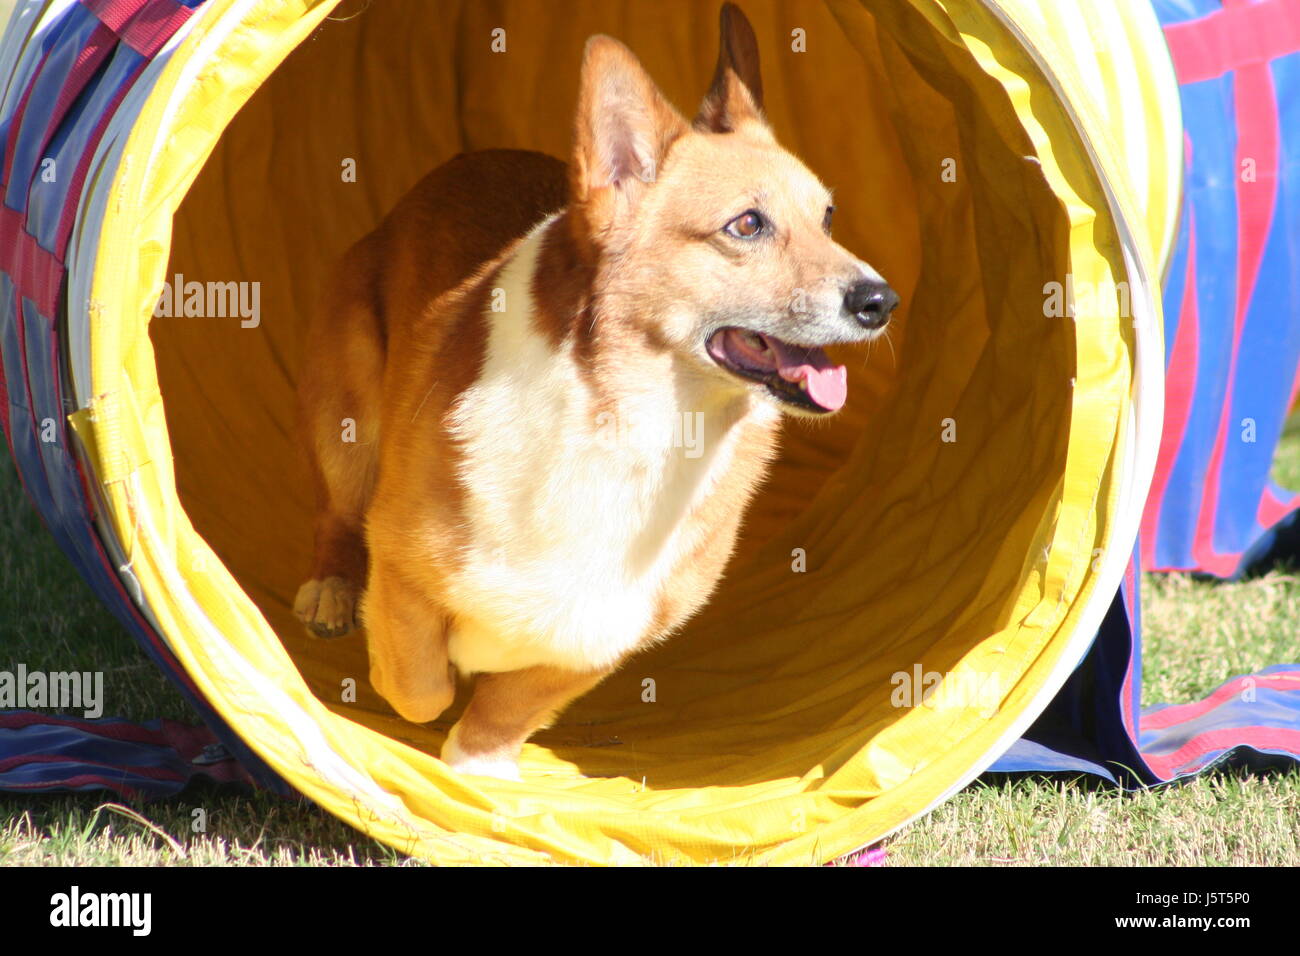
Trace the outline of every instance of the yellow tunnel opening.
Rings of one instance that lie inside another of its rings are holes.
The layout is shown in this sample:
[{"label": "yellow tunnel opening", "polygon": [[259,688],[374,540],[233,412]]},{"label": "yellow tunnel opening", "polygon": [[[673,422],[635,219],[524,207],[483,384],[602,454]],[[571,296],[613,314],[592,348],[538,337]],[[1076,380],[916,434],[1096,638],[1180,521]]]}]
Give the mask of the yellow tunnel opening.
[{"label": "yellow tunnel opening", "polygon": [[[1068,274],[1122,275],[1123,264],[1101,190],[1058,106],[1045,105],[1050,136],[1018,119],[1006,77],[1024,75],[1023,105],[1051,93],[996,17],[971,11],[964,29],[999,39],[1010,52],[963,44],[931,2],[870,4],[750,0],[742,4],[760,39],[767,113],[779,140],[836,192],[836,239],[881,271],[904,301],[889,341],[839,356],[850,366],[850,405],[829,424],[786,423],[781,457],[749,513],[740,547],[708,607],[666,645],[632,659],[524,748],[522,785],[459,780],[433,759],[467,696],[433,725],[403,722],[370,687],[363,637],[311,640],[290,612],[310,554],[311,485],[295,439],[295,374],[313,355],[305,324],[334,261],[428,171],[460,151],[493,147],[534,149],[568,160],[581,50],[588,35],[606,32],[628,44],[679,111],[692,116],[713,74],[718,6],[697,2],[307,2],[296,23],[302,42],[275,41],[283,22],[251,15],[219,44],[202,81],[220,83],[225,55],[236,86],[288,52],[228,122],[209,131],[214,146],[175,214],[165,281],[257,283],[258,318],[157,316],[148,324],[180,501],[191,525],[239,586],[200,604],[251,602],[270,626],[229,637],[260,662],[264,689],[297,698],[300,678],[314,697],[324,747],[396,798],[388,811],[494,845],[570,859],[826,859],[876,838],[932,804],[1011,728],[1057,666],[1088,589],[1094,551],[1104,547],[1113,494],[1112,454],[1129,382],[1124,337],[1107,325],[1082,349],[1080,323],[1043,312],[1044,288]],[[225,716],[285,775],[336,812],[349,815],[346,795],[316,793],[311,760],[258,735],[281,718],[256,688],[231,689],[214,669],[200,680]],[[353,821],[397,845],[396,831],[359,811]],[[928,675],[942,676],[941,693],[922,701]],[[416,834],[414,851],[438,856]]]}]

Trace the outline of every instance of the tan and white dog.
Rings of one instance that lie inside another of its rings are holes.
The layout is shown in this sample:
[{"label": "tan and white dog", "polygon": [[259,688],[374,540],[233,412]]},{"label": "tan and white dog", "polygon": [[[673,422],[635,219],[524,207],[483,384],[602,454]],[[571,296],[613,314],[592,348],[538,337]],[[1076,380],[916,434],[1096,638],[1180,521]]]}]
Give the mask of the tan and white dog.
[{"label": "tan and white dog", "polygon": [[782,412],[814,417],[836,412],[846,402],[846,374],[821,348],[880,335],[898,299],[878,274],[831,238],[831,194],[801,162],[778,145],[763,115],[757,44],[744,14],[727,3],[715,78],[693,123],[677,113],[624,44],[594,35],[584,49],[571,164],[532,152],[497,150],[461,154],[426,176],[341,262],[310,330],[300,386],[301,416],[317,494],[314,561],[294,604],[297,616],[318,636],[337,636],[364,622],[374,688],[408,721],[433,721],[453,702],[457,676],[477,675],[471,701],[443,747],[443,760],[461,772],[515,779],[523,742],[631,655],[669,636],[703,604],[722,575],[746,507],[773,456]]}]

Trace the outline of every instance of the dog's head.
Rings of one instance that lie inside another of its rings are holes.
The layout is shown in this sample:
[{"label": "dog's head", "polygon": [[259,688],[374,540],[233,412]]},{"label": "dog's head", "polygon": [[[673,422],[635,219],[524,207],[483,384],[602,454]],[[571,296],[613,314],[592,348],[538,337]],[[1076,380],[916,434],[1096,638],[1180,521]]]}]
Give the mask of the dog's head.
[{"label": "dog's head", "polygon": [[879,274],[831,238],[833,203],[829,190],[797,158],[778,145],[762,111],[762,87],[755,34],[745,16],[729,2],[722,8],[720,53],[713,81],[693,122],[687,122],[661,93],[634,55],[622,43],[602,35],[588,40],[583,61],[570,180],[570,219],[583,256],[596,271],[595,288],[604,308],[647,326],[646,332],[691,360],[720,387],[755,390],[787,411],[819,416],[840,409],[847,395],[846,371],[828,360],[823,346],[867,340],[882,333],[899,298]]}]

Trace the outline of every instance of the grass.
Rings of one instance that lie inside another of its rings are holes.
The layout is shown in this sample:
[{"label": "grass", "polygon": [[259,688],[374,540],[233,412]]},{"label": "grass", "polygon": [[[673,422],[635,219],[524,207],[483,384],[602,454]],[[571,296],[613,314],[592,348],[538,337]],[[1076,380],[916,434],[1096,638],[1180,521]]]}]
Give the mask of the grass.
[{"label": "grass", "polygon": [[[1300,770],[1260,773],[1226,769],[1213,771],[1181,784],[1126,795],[1085,778],[1025,778],[995,783],[977,782],[926,818],[901,831],[888,846],[892,865],[997,865],[1020,864],[1150,866],[1300,865]],[[1142,584],[1144,650],[1143,705],[1202,698],[1229,677],[1299,658],[1296,636],[1300,615],[1300,574],[1281,569],[1244,583],[1198,581],[1187,575],[1145,575]]]},{"label": "grass", "polygon": [[24,661],[30,669],[104,671],[105,693],[114,714],[140,720],[164,717],[195,722],[193,710],[92,592],[60,550],[36,511],[25,497],[8,453],[0,442],[0,589],[0,670],[12,671],[14,664]]},{"label": "grass", "polygon": [[1283,433],[1274,457],[1273,472],[1273,479],[1284,488],[1300,489],[1300,412],[1293,412],[1285,424]]},{"label": "grass", "polygon": [[[176,799],[130,807],[148,822],[142,823],[104,805],[111,802],[110,794],[25,795],[0,793],[0,865],[358,865],[403,863],[398,853],[366,837],[307,801],[287,801],[266,793],[243,794],[228,788],[197,786]],[[103,670],[107,714],[141,721],[164,717],[195,723],[199,720],[190,706],[110,614],[63,555],[22,490],[6,450],[0,456],[0,671],[13,671],[18,662],[42,670]],[[195,833],[196,811],[202,811],[206,832]]]},{"label": "grass", "polygon": [[[106,795],[1,796],[0,810],[0,866],[418,866],[423,864],[365,837],[306,800],[289,801],[261,792],[247,797],[210,787],[191,788],[177,798],[130,806],[114,802]],[[206,832],[194,832],[197,824],[202,824]]]},{"label": "grass", "polygon": [[[996,784],[978,781],[927,817],[900,831],[888,846],[892,865],[986,865],[1027,864],[1137,866],[1300,865],[1300,769],[1254,774],[1224,768],[1176,785],[1126,795],[1097,785],[1087,778],[1009,780]],[[1141,695],[1143,705],[1199,699],[1233,676],[1300,659],[1300,572],[1281,567],[1245,582],[1214,582],[1185,574],[1143,575],[1141,589],[1144,662]],[[1285,488],[1300,488],[1300,415],[1290,416],[1274,460],[1273,479]]]},{"label": "grass", "polygon": [[888,845],[890,865],[1219,866],[1294,866],[1300,859],[1300,839],[1295,822],[1300,815],[1300,773],[1253,775],[1236,772],[1212,772],[1187,784],[1125,794],[1097,787],[1087,780],[1047,780],[1028,778],[995,785],[978,781],[926,818],[901,831]]}]

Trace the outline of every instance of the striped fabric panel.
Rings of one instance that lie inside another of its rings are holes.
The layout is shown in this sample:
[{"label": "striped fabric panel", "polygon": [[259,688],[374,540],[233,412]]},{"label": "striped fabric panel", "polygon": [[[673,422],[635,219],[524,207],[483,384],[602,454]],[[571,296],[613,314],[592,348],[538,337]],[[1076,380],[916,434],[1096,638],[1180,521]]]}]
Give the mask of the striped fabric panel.
[{"label": "striped fabric panel", "polygon": [[1300,0],[1229,1],[1222,5],[1210,0],[1155,0],[1181,84],[1185,120],[1187,181],[1182,224],[1165,291],[1168,384],[1165,434],[1143,526],[1143,567],[1148,570],[1199,570],[1223,577],[1236,576],[1261,537],[1300,504],[1300,496],[1277,487],[1269,478],[1273,455],[1300,380],[1300,287],[1294,279],[1300,270],[1300,177],[1295,174],[1300,155]]},{"label": "striped fabric panel", "polygon": [[1129,788],[1152,785],[1194,774],[1229,758],[1253,765],[1300,759],[1300,665],[1284,664],[1229,680],[1201,702],[1140,708],[1142,656],[1137,570],[1198,570],[1224,577],[1237,575],[1267,546],[1274,529],[1292,524],[1299,497],[1274,485],[1269,476],[1273,454],[1300,379],[1300,136],[1300,0],[1154,0],[1180,83],[1185,131],[1186,180],[1181,221],[1165,283],[1166,411],[1159,457],[1138,546],[1122,587],[1088,655],[1066,686],[1022,740],[991,768],[994,772],[1061,771],[1092,773]]},{"label": "striped fabric panel", "polygon": [[1025,736],[990,768],[992,773],[1051,772],[1089,773],[1130,789],[1160,784],[1201,772],[1224,761],[1259,767],[1300,760],[1300,665],[1284,664],[1230,679],[1200,702],[1139,708],[1142,660],[1135,587],[1126,581],[1085,660]]},{"label": "striped fabric panel", "polygon": [[[198,693],[165,644],[132,601],[95,528],[86,475],[72,446],[63,408],[67,384],[58,360],[63,320],[64,259],[92,157],[125,95],[143,76],[150,60],[203,0],[84,0],[67,6],[20,55],[14,74],[25,78],[22,94],[6,96],[0,123],[0,384],[4,389],[3,424],[21,481],[62,549],[96,593],[140,643],[152,661],[170,677],[219,738],[262,784],[286,794],[290,789],[234,734]],[[114,778],[94,755],[105,733],[84,722],[84,727],[64,723],[50,741],[64,753],[80,753],[88,758],[80,775],[69,760],[36,760],[26,742],[37,738],[29,727],[21,741],[13,732],[0,736],[0,789],[21,779],[25,790],[37,780],[94,781],[109,787]],[[139,773],[116,789],[144,792]],[[55,441],[42,440],[48,424],[54,428]]]},{"label": "striped fabric panel", "polygon": [[161,719],[143,725],[114,719],[89,720],[46,715],[27,711],[0,712],[0,791],[64,791],[111,790],[129,798],[153,798],[177,794],[198,776],[221,783],[253,784],[253,780],[207,729]]},{"label": "striped fabric panel", "polygon": [[1239,747],[1247,747],[1258,753],[1296,758],[1300,753],[1300,723],[1297,719],[1297,701],[1300,697],[1300,665],[1286,664],[1228,680],[1206,699],[1190,704],[1154,706],[1143,713],[1140,739],[1142,752],[1153,773],[1165,780],[1198,772]]}]

